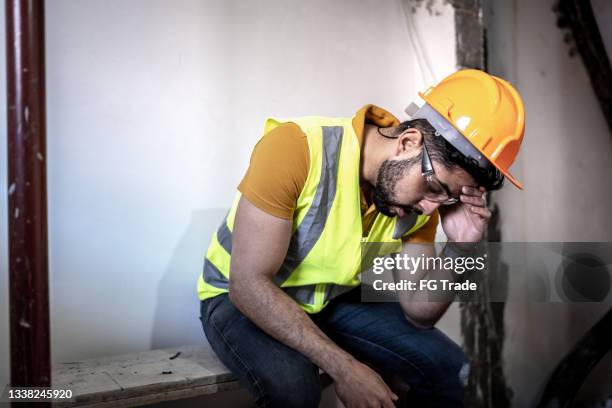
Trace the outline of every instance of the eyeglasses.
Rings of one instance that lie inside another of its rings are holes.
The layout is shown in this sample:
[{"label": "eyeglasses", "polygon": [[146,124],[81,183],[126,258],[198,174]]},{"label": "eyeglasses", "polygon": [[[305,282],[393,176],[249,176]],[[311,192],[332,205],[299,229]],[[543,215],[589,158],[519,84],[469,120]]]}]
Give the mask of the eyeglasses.
[{"label": "eyeglasses", "polygon": [[443,184],[435,178],[435,174],[431,160],[424,142],[423,143],[423,148],[421,168],[421,173],[427,184],[428,188],[424,195],[427,200],[439,203],[442,205],[451,205],[459,202],[459,198],[453,196],[444,184]]}]

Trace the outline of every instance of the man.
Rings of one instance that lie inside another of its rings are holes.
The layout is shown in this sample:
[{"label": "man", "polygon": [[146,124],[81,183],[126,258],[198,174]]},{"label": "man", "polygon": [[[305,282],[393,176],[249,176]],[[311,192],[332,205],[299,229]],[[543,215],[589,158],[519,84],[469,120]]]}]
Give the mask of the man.
[{"label": "man", "polygon": [[[518,151],[524,133],[524,108],[519,95],[509,83],[477,70],[458,71],[421,95],[427,103],[407,122],[402,123],[380,107],[367,105],[352,118],[307,117],[284,121],[270,119],[252,155],[250,165],[229,214],[212,239],[198,283],[202,323],[208,341],[223,362],[253,395],[259,407],[317,407],[320,399],[319,367],[333,378],[338,396],[347,407],[393,407],[398,397],[372,367],[394,375],[409,386],[416,406],[463,406],[463,383],[467,374],[466,358],[459,347],[433,326],[447,309],[449,302],[359,303],[359,277],[362,245],[372,242],[433,243],[438,219],[450,243],[478,243],[491,215],[485,204],[484,192],[500,188],[505,177],[522,187],[507,171]],[[456,245],[446,254],[451,257],[467,246]]]}]

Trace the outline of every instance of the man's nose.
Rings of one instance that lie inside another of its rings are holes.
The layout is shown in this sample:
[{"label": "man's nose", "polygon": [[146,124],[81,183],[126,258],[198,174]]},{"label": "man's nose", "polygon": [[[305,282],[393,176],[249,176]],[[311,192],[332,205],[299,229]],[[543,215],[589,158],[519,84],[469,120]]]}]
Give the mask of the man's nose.
[{"label": "man's nose", "polygon": [[419,207],[423,210],[423,214],[428,216],[432,214],[439,206],[440,208],[440,203],[426,200],[425,199],[420,202],[419,203]]}]

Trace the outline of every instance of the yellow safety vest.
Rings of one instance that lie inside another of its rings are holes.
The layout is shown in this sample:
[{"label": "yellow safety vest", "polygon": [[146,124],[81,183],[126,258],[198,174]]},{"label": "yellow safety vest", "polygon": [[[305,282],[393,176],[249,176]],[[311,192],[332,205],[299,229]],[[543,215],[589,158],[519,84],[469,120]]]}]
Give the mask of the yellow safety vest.
[{"label": "yellow safety vest", "polygon": [[[367,237],[363,237],[360,203],[360,145],[352,125],[352,118],[303,117],[289,120],[267,119],[263,137],[282,123],[293,122],[306,134],[309,148],[310,166],[304,188],[298,198],[293,220],[293,230],[286,258],[274,278],[274,282],[296,301],[307,313],[316,313],[322,310],[331,299],[359,285],[359,275],[362,257],[362,244],[373,242],[394,243],[396,249],[401,248],[401,237],[420,229],[430,217],[423,215],[399,219],[378,213]],[[228,291],[234,219],[241,194],[237,192],[231,209],[219,228],[213,235],[204,262],[204,270],[198,280],[197,290],[199,299],[203,300]]]}]

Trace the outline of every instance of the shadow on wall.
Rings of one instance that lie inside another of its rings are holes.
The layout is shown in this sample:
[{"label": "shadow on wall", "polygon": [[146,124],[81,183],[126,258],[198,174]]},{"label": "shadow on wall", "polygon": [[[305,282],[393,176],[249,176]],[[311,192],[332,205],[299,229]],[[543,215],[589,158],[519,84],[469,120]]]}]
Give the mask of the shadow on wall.
[{"label": "shadow on wall", "polygon": [[217,229],[229,209],[214,208],[212,209],[194,211],[186,229],[176,248],[164,275],[158,285],[157,305],[154,316],[153,329],[151,336],[151,349],[156,349],[189,344],[199,344],[206,342],[199,318],[199,300],[196,293],[196,287],[198,276],[202,272],[204,255],[213,232]]},{"label": "shadow on wall", "polygon": [[[230,208],[214,208],[212,209],[194,211],[186,229],[176,248],[164,275],[158,285],[158,294],[151,338],[151,349],[165,348],[189,344],[207,343],[199,318],[200,309],[196,291],[197,278],[202,271],[204,256],[213,233],[218,227]],[[209,406],[221,406],[248,408],[255,407],[252,398],[245,390],[237,390],[183,400],[149,405],[150,408]],[[333,387],[326,387],[323,392],[320,408],[339,408],[343,406],[337,398]]]}]

